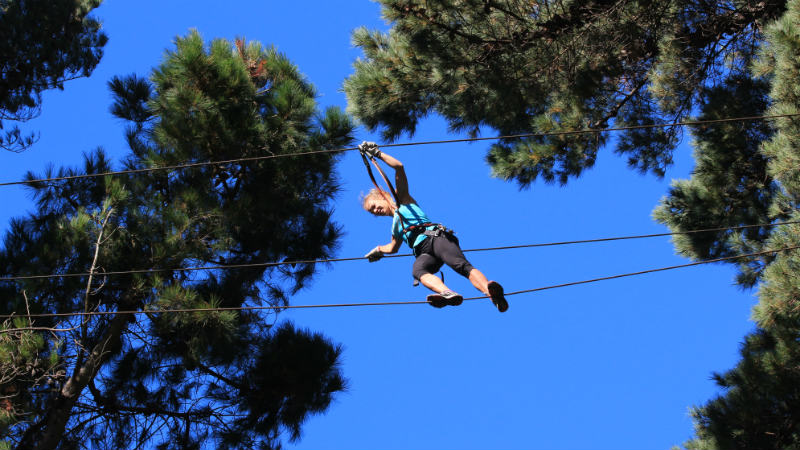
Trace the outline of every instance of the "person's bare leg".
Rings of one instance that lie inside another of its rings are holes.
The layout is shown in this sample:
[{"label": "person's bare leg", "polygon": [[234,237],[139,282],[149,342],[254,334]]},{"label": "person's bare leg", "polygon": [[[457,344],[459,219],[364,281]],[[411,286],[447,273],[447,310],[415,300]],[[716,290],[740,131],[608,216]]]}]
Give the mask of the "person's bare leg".
[{"label": "person's bare leg", "polygon": [[420,282],[425,286],[437,294],[450,289],[442,282],[440,278],[432,274],[428,273],[424,274],[420,277]]},{"label": "person's bare leg", "polygon": [[505,312],[508,308],[508,304],[504,296],[502,287],[497,282],[492,282],[492,290],[489,289],[489,282],[483,273],[478,270],[473,268],[469,274],[469,280],[477,289],[486,295],[489,296],[493,304],[497,307],[500,312]]},{"label": "person's bare leg", "polygon": [[427,297],[427,301],[433,306],[437,308],[443,307],[447,305],[456,306],[460,305],[463,301],[463,297],[459,294],[452,292],[439,278],[432,274],[428,273],[420,277],[421,283],[430,289],[435,292]]},{"label": "person's bare leg", "polygon": [[488,280],[482,272],[477,269],[473,268],[470,272],[468,277],[473,286],[484,294],[489,296],[488,287]]}]

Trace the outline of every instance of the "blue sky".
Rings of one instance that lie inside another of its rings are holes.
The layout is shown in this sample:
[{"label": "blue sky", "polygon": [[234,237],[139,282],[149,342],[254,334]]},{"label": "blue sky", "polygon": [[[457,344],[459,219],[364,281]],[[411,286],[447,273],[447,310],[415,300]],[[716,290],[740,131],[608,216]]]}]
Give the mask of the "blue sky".
[{"label": "blue sky", "polygon": [[[286,446],[290,449],[502,448],[507,449],[665,449],[685,441],[693,433],[687,410],[718,392],[708,376],[733,366],[741,338],[754,327],[749,318],[755,295],[732,286],[734,268],[717,264],[510,297],[510,310],[500,315],[487,300],[438,311],[425,305],[289,311],[278,318],[323,333],[344,346],[343,369],[350,386],[325,413],[307,421],[302,440]],[[320,106],[346,106],[341,87],[360,51],[350,45],[350,31],[361,25],[386,30],[378,5],[367,0],[323,1],[196,1],[109,0],[96,12],[110,38],[103,60],[91,78],[69,82],[64,90],[44,95],[43,114],[27,126],[42,133],[38,145],[22,154],[0,153],[2,181],[19,180],[29,168],[40,173],[48,165],[78,165],[83,153],[101,145],[118,159],[126,154],[122,123],[109,114],[110,96],[105,83],[114,75],[147,75],[176,37],[195,27],[206,39],[243,37],[274,45],[291,58],[318,89]],[[456,229],[464,248],[471,248],[661,232],[667,231],[651,219],[650,213],[669,186],[670,179],[687,177],[693,164],[688,135],[675,156],[676,163],[662,180],[632,172],[610,149],[601,153],[596,167],[564,188],[537,183],[527,190],[491,177],[484,158],[489,142],[412,147],[388,151],[406,163],[412,194],[431,218]],[[475,266],[511,291],[689,262],[675,255],[668,237],[644,240],[467,254]],[[345,262],[322,268],[312,285],[292,299],[294,304],[421,300],[428,292],[411,286],[411,258]],[[343,189],[336,202],[334,217],[346,230],[338,257],[359,256],[389,239],[390,219],[372,217],[359,209],[359,194],[371,187],[360,159],[351,151],[338,163]],[[27,193],[20,187],[5,187],[0,222],[5,229],[10,219],[34,208]],[[422,123],[416,135],[403,141],[453,138],[443,121],[433,116]],[[467,297],[476,293],[467,281],[445,268],[445,281]],[[380,140],[361,129],[357,139]]]}]

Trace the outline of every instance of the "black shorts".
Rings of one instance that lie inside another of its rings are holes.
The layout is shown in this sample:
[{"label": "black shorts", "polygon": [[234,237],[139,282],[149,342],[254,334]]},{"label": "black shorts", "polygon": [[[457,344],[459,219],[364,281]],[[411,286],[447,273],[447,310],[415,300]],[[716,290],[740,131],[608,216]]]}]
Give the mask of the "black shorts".
[{"label": "black shorts", "polygon": [[429,236],[413,249],[416,259],[413,265],[412,273],[415,280],[419,280],[422,275],[439,271],[443,264],[445,263],[455,271],[465,277],[468,277],[473,267],[465,257],[459,246],[457,238],[448,234],[442,234],[438,236]]}]

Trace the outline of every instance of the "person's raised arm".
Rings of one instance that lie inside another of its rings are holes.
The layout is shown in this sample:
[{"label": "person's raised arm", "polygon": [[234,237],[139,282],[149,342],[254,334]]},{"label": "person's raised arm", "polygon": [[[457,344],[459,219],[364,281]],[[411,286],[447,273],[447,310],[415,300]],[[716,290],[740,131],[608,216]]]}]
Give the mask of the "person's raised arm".
[{"label": "person's raised arm", "polygon": [[370,142],[364,142],[358,147],[368,155],[379,159],[395,170],[395,187],[399,203],[416,203],[414,199],[410,196],[407,177],[402,162],[388,154],[379,150],[377,144]]}]

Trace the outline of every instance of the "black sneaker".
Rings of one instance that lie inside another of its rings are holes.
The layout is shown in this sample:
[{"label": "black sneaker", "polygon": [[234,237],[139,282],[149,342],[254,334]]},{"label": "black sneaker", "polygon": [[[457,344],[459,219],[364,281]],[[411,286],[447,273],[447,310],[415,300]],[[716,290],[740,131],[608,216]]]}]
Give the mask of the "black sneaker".
[{"label": "black sneaker", "polygon": [[459,294],[448,290],[438,294],[432,294],[427,296],[427,300],[433,307],[438,308],[442,308],[446,306],[457,306],[462,304],[464,298]]},{"label": "black sneaker", "polygon": [[463,301],[463,297],[459,294],[449,290],[448,290],[440,294],[444,299],[446,304],[452,306],[457,306],[461,305]]},{"label": "black sneaker", "polygon": [[504,296],[504,291],[502,286],[498,283],[494,281],[489,281],[488,286],[489,295],[493,303],[497,308],[500,313],[504,312],[508,310],[509,306]]},{"label": "black sneaker", "polygon": [[436,308],[442,308],[448,305],[445,301],[444,297],[440,294],[431,294],[427,296],[427,300],[430,305]]}]

